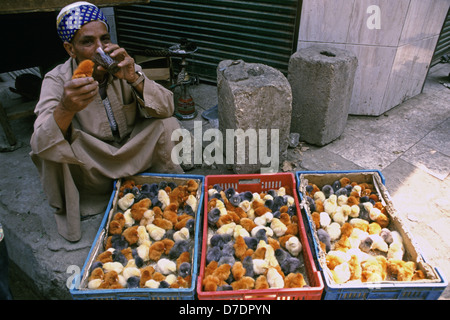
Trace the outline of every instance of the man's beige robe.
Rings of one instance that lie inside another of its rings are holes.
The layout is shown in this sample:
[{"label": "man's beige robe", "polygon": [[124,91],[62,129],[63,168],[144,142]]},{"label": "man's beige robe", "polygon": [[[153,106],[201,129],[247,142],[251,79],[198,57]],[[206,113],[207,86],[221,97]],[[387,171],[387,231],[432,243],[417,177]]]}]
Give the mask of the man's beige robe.
[{"label": "man's beige robe", "polygon": [[[177,119],[173,117],[174,107],[172,92],[151,80],[145,78],[143,96],[139,97],[125,81],[109,76],[107,92],[118,127],[120,138],[114,139],[102,101],[99,94],[93,102],[75,116],[70,127],[68,141],[63,135],[53,117],[53,112],[62,97],[64,84],[71,79],[76,63],[72,58],[47,73],[43,81],[40,99],[35,109],[37,117],[30,143],[32,151],[30,155],[39,172],[43,186],[50,205],[56,209],[55,214],[58,232],[69,241],[78,241],[81,237],[80,221],[82,216],[97,214],[104,211],[112,192],[114,179],[133,175],[141,172],[182,173],[182,168],[171,161],[171,151],[174,145],[171,139],[172,132],[180,126]],[[136,65],[136,71],[141,69]]]}]

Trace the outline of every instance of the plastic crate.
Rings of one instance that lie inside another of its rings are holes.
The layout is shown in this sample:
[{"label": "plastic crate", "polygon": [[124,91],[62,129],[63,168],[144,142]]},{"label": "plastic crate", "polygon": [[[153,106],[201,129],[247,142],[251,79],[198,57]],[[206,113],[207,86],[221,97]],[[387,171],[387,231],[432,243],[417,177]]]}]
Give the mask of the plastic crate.
[{"label": "plastic crate", "polygon": [[[308,241],[313,251],[316,264],[321,273],[324,280],[324,289],[323,300],[378,300],[382,299],[399,300],[437,300],[449,283],[444,277],[442,272],[439,268],[430,266],[426,262],[424,256],[419,251],[417,247],[414,247],[420,260],[434,273],[436,280],[424,282],[419,281],[409,282],[399,282],[401,281],[390,282],[359,284],[336,284],[325,271],[320,262],[320,258],[323,252],[320,248],[318,239],[315,235],[315,229],[307,203],[302,191],[302,183],[305,184],[307,180],[315,183],[314,176],[329,176],[329,185],[338,177],[349,176],[347,177],[363,176],[376,184],[384,199],[389,205],[393,206],[390,196],[385,187],[385,178],[379,170],[351,170],[347,171],[296,171],[297,189],[299,194],[301,211],[307,233]],[[405,226],[397,224],[403,234],[410,238],[411,237]],[[397,216],[395,220],[400,220]]]},{"label": "plastic crate", "polygon": [[[321,298],[324,285],[320,273],[316,268],[307,239],[303,221],[300,212],[299,204],[295,186],[295,176],[291,173],[279,173],[275,174],[249,174],[227,175],[210,175],[205,177],[205,186],[203,228],[203,235],[202,250],[200,268],[197,286],[197,295],[199,300],[226,300],[230,299],[251,300],[259,299],[272,300],[320,300]],[[208,230],[207,213],[208,195],[208,187],[217,184],[218,184],[225,190],[231,186],[238,192],[248,191],[260,193],[272,189],[278,189],[282,187],[286,187],[286,193],[294,196],[299,222],[299,232],[298,236],[303,246],[302,253],[306,271],[306,276],[309,282],[309,287],[297,288],[291,289],[241,290],[208,292],[202,290],[202,282],[206,263],[206,259]]]},{"label": "plastic crate", "polygon": [[204,184],[204,176],[196,175],[155,174],[149,173],[143,173],[128,178],[139,179],[148,183],[159,182],[164,180],[187,181],[192,178],[199,182],[199,189],[197,194],[198,206],[196,213],[195,220],[194,249],[193,248],[191,275],[192,275],[191,286],[188,288],[172,288],[164,289],[160,288],[156,289],[145,288],[127,289],[101,289],[93,290],[76,286],[88,275],[90,267],[92,263],[103,248],[103,242],[108,233],[107,231],[109,215],[112,214],[113,206],[118,191],[117,184],[115,180],[113,191],[101,224],[88,255],[79,277],[73,280],[73,287],[70,292],[74,300],[102,299],[117,300],[195,300],[195,288],[197,281],[199,257],[201,222],[201,214],[203,206]]}]

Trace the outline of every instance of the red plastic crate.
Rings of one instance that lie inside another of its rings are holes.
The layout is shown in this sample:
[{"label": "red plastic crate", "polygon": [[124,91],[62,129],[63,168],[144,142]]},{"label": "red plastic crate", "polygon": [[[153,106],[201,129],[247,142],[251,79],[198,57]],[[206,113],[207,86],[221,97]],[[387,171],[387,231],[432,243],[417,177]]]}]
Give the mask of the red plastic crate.
[{"label": "red plastic crate", "polygon": [[[226,300],[230,299],[253,300],[259,299],[270,300],[320,300],[324,286],[320,273],[316,268],[306,234],[306,230],[302,218],[296,189],[295,178],[292,173],[277,173],[275,174],[249,174],[227,175],[210,175],[205,177],[205,190],[204,203],[203,226],[203,235],[201,261],[198,279],[197,280],[197,295],[199,300]],[[238,192],[248,191],[255,192],[265,192],[271,189],[277,190],[282,187],[286,187],[286,194],[290,195],[294,198],[298,217],[299,232],[298,236],[303,248],[302,253],[306,271],[307,281],[310,287],[280,289],[217,291],[213,292],[207,291],[203,291],[202,284],[205,268],[206,260],[208,229],[207,215],[208,213],[208,188],[218,183],[225,190],[232,187]]]}]

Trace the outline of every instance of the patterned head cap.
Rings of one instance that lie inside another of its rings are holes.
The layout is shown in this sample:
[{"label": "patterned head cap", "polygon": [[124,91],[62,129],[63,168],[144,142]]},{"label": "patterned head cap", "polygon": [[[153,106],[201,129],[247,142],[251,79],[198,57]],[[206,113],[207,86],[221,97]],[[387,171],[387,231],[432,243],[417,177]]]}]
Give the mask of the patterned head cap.
[{"label": "patterned head cap", "polygon": [[76,32],[85,24],[92,21],[100,21],[104,23],[108,28],[107,20],[106,18],[100,9],[94,5],[88,2],[80,1],[69,5],[63,8],[58,15],[57,20],[57,32],[62,41],[70,42],[73,38]]}]

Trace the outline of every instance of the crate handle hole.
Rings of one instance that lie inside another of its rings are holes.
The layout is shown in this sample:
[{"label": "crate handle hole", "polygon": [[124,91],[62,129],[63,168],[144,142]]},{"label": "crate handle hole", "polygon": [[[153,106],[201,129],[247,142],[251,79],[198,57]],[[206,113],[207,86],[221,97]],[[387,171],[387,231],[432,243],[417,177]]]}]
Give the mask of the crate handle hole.
[{"label": "crate handle hole", "polygon": [[241,179],[239,180],[239,184],[260,184],[261,182],[261,180],[256,178],[257,179]]}]

